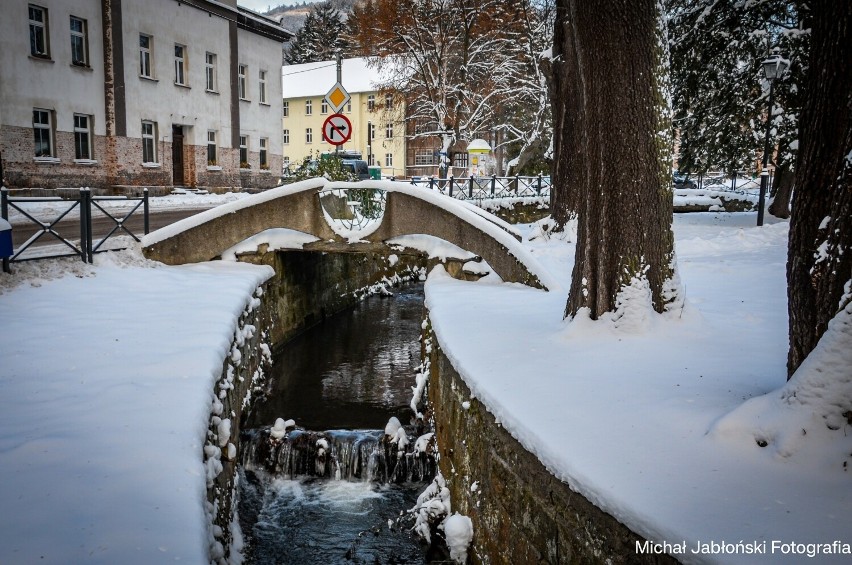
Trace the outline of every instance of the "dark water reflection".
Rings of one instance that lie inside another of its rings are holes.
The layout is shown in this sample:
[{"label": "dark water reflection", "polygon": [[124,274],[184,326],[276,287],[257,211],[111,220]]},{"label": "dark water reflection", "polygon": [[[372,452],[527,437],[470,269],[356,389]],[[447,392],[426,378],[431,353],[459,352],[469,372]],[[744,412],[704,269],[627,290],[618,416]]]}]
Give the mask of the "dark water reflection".
[{"label": "dark water reflection", "polygon": [[[299,428],[320,432],[324,430],[375,430],[367,433],[380,438],[391,415],[406,424],[412,416],[409,404],[420,358],[419,340],[423,310],[423,284],[418,283],[394,290],[394,298],[371,297],[351,310],[329,319],[285,345],[275,356],[269,395],[254,407],[245,428],[269,428],[277,418],[293,419]],[[248,464],[239,471],[239,522],[247,544],[245,555],[248,564],[414,563],[436,562],[412,531],[413,519],[403,511],[412,508],[427,482],[380,483],[366,478],[336,480],[311,476],[287,476],[266,471],[262,466]],[[347,433],[326,433],[335,452],[334,438]]]},{"label": "dark water reflection", "polygon": [[389,298],[371,297],[349,311],[334,316],[289,342],[275,357],[271,377],[273,387],[265,401],[253,409],[247,427],[271,426],[276,418],[293,419],[299,427],[311,430],[338,429],[383,429],[391,415],[406,423],[412,413],[408,407],[415,374],[420,361],[419,337],[423,310],[423,283],[414,283],[394,290],[395,296]]}]

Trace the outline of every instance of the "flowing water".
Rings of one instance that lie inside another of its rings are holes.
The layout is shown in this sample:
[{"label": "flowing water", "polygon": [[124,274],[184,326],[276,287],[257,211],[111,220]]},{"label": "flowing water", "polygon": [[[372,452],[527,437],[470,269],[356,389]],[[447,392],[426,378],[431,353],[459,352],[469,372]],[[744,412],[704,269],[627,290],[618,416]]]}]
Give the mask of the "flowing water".
[{"label": "flowing water", "polygon": [[[402,454],[384,438],[385,425],[392,416],[401,420],[411,443],[425,431],[411,422],[411,390],[420,361],[419,340],[423,306],[423,284],[413,284],[396,290],[393,298],[370,297],[352,310],[334,316],[291,341],[275,357],[268,396],[253,408],[241,440],[240,498],[238,510],[249,563],[264,564],[396,563],[429,563],[426,548],[411,531],[412,518],[406,513],[435,474],[434,459],[408,450]],[[296,429],[270,431],[277,418],[295,420]]]}]

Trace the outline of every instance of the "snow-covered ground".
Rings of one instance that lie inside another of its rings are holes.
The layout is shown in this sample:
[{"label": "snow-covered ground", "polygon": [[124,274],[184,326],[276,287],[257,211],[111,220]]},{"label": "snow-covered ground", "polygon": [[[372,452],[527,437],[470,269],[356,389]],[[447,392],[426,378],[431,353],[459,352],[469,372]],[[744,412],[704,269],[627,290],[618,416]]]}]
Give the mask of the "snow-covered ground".
[{"label": "snow-covered ground", "polygon": [[97,255],[93,267],[73,258],[13,264],[14,276],[0,274],[0,399],[0,550],[0,564],[55,563],[153,564],[177,561],[196,564],[207,562],[208,530],[205,516],[206,486],[203,450],[210,413],[211,395],[238,320],[256,287],[272,274],[271,268],[224,261],[170,268],[143,259],[138,250]]},{"label": "snow-covered ground", "polygon": [[[840,550],[852,551],[852,430],[840,413],[852,402],[852,305],[831,327],[827,346],[786,386],[787,322],[785,269],[788,223],[754,227],[754,214],[702,214],[677,215],[674,223],[680,272],[687,304],[677,316],[658,316],[640,308],[619,321],[562,320],[575,247],[541,239],[528,243],[534,256],[564,281],[562,290],[547,293],[515,285],[459,282],[437,271],[429,276],[425,294],[438,341],[473,392],[502,425],[554,473],[599,506],[651,541],[686,547],[685,561],[731,562],[800,562],[808,551],[827,551],[807,544],[842,542]],[[767,554],[744,555],[691,553],[700,543],[748,543]],[[819,555],[819,562],[848,562],[851,555]]]},{"label": "snow-covered ground", "polygon": [[[753,214],[682,214],[675,218],[677,253],[687,301],[681,316],[664,317],[634,313],[630,325],[562,319],[573,258],[573,244],[539,237],[535,226],[526,226],[524,247],[557,284],[550,293],[486,278],[476,283],[457,281],[433,270],[426,285],[427,301],[439,341],[473,391],[502,424],[557,475],[643,536],[671,544],[766,542],[766,555],[685,555],[691,561],[800,562],[807,556],[772,552],[774,543],[852,543],[852,428],[836,417],[837,400],[852,397],[852,310],[829,330],[835,341],[785,389],[787,337],[785,275],[787,223],[755,227]],[[205,562],[207,546],[202,455],[211,392],[238,317],[269,268],[226,262],[168,268],[145,260],[136,249],[97,256],[93,267],[72,259],[15,264],[15,274],[0,276],[0,397],[5,400],[0,419],[0,563],[112,563]],[[848,561],[849,556],[817,556],[818,562]]]}]

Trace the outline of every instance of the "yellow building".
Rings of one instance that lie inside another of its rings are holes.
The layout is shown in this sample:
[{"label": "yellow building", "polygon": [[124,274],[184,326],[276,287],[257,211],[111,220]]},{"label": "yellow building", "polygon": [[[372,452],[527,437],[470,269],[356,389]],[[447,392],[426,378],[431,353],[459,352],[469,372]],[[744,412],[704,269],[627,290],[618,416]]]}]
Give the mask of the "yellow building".
[{"label": "yellow building", "polygon": [[[376,85],[379,79],[379,71],[368,66],[365,57],[342,60],[342,85],[350,96],[349,102],[339,111],[351,122],[352,134],[349,140],[339,147],[341,151],[358,151],[369,164],[381,167],[383,177],[404,177],[406,164],[405,111],[403,96],[379,90]],[[323,124],[333,112],[323,98],[337,82],[337,70],[335,61],[282,66],[283,106],[283,154],[285,166],[299,164],[306,156],[335,151],[335,146],[323,139]]]}]

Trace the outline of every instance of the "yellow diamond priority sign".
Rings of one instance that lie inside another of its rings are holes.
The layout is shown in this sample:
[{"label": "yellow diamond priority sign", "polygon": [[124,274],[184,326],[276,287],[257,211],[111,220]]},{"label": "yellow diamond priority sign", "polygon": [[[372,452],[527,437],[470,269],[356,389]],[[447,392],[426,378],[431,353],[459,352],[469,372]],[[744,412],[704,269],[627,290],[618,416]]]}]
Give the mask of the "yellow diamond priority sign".
[{"label": "yellow diamond priority sign", "polygon": [[325,100],[331,107],[333,112],[337,113],[340,112],[343,107],[350,99],[349,93],[345,90],[340,82],[337,82],[325,96]]}]

